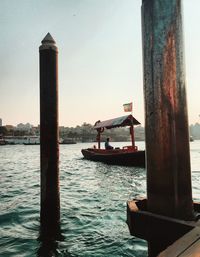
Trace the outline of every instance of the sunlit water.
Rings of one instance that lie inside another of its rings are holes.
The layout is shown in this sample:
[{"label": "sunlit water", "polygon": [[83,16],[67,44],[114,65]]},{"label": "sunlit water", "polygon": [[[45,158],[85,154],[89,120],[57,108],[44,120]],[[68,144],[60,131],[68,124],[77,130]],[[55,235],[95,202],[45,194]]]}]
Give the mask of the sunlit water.
[{"label": "sunlit water", "polygon": [[[43,256],[88,257],[119,257],[132,256],[143,257],[147,256],[147,246],[146,242],[130,235],[126,222],[126,201],[139,196],[145,196],[146,192],[146,173],[145,169],[139,168],[114,166],[83,160],[80,150],[92,145],[90,144],[76,144],[74,145],[60,145],[60,183],[61,205],[61,227],[64,240],[55,244],[53,253],[47,255],[48,249]],[[6,257],[15,256],[41,256],[41,242],[37,240],[39,233],[40,187],[39,154],[39,146],[12,145],[14,146],[0,146],[0,177],[1,185],[0,194],[1,198],[0,213],[0,256]],[[191,149],[192,176],[193,186],[193,198],[198,201],[200,200],[200,141],[195,141],[190,143]],[[139,149],[144,149],[144,142],[138,142]],[[114,143],[113,146],[120,146],[122,143]]]}]

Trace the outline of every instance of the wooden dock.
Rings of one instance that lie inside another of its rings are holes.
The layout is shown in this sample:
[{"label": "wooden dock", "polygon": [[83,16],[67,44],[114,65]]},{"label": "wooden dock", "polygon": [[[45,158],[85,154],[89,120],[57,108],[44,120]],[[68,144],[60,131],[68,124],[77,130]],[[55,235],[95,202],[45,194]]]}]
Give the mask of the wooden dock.
[{"label": "wooden dock", "polygon": [[196,227],[182,237],[176,241],[165,250],[158,255],[158,257],[200,257],[200,223],[199,226]]}]

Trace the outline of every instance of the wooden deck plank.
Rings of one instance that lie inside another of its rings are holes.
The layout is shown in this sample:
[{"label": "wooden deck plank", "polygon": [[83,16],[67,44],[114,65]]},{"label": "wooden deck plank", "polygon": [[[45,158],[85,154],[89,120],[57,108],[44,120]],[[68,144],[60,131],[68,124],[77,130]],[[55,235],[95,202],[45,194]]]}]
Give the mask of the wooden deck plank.
[{"label": "wooden deck plank", "polygon": [[168,248],[158,255],[158,257],[200,257],[200,228],[198,227],[196,227],[175,242],[171,245]]},{"label": "wooden deck plank", "polygon": [[200,239],[196,242],[182,254],[181,253],[180,257],[200,257]]}]

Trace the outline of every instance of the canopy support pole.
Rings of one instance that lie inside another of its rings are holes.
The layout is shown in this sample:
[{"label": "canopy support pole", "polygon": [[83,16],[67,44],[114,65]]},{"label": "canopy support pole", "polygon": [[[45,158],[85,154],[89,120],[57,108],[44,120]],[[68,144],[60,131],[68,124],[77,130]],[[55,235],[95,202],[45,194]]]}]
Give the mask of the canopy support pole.
[{"label": "canopy support pole", "polygon": [[134,128],[132,124],[130,127],[131,140],[132,142],[132,146],[134,149],[135,145],[134,132]]},{"label": "canopy support pole", "polygon": [[98,132],[97,138],[98,144],[98,149],[102,148],[101,147],[100,140],[101,142],[101,134],[99,130]]}]

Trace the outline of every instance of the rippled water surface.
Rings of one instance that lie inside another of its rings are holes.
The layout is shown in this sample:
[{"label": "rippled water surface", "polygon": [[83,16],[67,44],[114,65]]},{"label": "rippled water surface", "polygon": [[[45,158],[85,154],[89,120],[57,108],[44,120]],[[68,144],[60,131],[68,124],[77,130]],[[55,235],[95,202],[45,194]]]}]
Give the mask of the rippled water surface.
[{"label": "rippled water surface", "polygon": [[[40,189],[39,150],[39,146],[26,146],[22,145],[4,146],[0,146],[0,174],[1,188],[0,193],[1,197],[0,214],[0,256],[6,257],[11,256],[40,256],[43,251],[43,256],[90,257],[119,257],[132,256],[143,257],[147,256],[147,245],[145,241],[130,236],[128,228],[126,224],[126,201],[139,196],[145,196],[146,188],[146,169],[115,166],[110,166],[105,164],[92,162],[83,159],[80,150],[87,147],[91,144],[77,144],[75,145],[60,145],[60,183],[61,205],[61,225],[62,233],[64,237],[63,241],[55,242],[51,254],[47,254],[48,250],[41,246],[41,243],[37,240],[39,233]],[[195,141],[191,143],[191,152],[193,191],[193,196],[195,200],[200,200],[200,141]],[[138,142],[139,149],[144,149],[144,142]],[[114,145],[120,146],[119,142]]]}]

